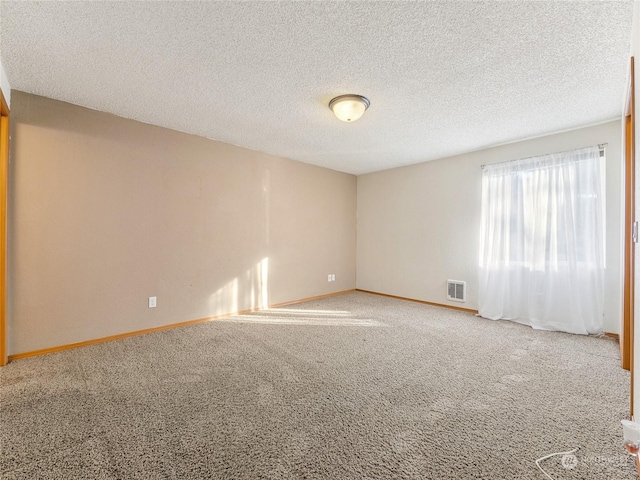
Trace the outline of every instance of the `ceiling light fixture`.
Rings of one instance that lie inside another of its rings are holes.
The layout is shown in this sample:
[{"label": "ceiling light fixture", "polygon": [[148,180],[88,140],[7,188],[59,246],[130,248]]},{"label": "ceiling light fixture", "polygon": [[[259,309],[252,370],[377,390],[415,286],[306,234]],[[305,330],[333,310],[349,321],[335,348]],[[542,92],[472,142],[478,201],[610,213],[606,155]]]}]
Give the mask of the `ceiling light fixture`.
[{"label": "ceiling light fixture", "polygon": [[352,94],[348,94],[333,98],[329,103],[329,107],[338,119],[347,122],[351,122],[359,119],[370,105],[370,101],[364,96]]}]

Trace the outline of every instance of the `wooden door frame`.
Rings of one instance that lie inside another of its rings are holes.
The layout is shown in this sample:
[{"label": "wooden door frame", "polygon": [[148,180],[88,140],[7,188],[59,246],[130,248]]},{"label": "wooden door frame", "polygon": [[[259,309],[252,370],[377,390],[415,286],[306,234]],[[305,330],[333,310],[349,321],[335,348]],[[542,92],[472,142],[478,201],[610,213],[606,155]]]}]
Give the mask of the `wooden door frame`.
[{"label": "wooden door frame", "polygon": [[634,361],[634,300],[635,290],[634,286],[635,278],[635,252],[634,231],[636,194],[635,189],[635,93],[634,70],[634,57],[630,58],[630,68],[629,85],[624,122],[624,145],[625,149],[624,166],[624,185],[625,189],[624,204],[624,217],[625,221],[624,234],[624,267],[622,339],[620,346],[622,367],[630,371],[630,416],[633,417],[634,391],[633,365]]},{"label": "wooden door frame", "polygon": [[6,326],[6,287],[7,253],[7,191],[8,179],[9,145],[10,137],[9,133],[10,119],[10,109],[0,88],[0,366],[6,365],[7,361]]}]

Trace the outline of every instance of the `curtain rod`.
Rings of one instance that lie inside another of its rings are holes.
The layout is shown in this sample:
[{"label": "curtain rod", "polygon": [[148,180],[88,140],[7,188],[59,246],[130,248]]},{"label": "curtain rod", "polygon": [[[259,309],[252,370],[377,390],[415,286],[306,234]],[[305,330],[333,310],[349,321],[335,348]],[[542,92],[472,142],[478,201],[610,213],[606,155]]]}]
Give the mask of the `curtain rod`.
[{"label": "curtain rod", "polygon": [[[548,155],[551,155],[560,154],[576,150],[581,150],[579,149],[569,149],[571,150],[567,150],[556,152],[552,152],[554,153],[540,155],[536,156],[526,157],[514,160],[509,160],[502,162],[498,162],[494,164],[489,164],[491,165],[495,165],[503,163],[513,162],[515,161],[526,160],[532,158]],[[608,144],[608,142],[604,143],[602,143],[597,145],[601,152],[603,151]],[[482,164],[480,169],[484,169],[486,165]],[[585,148],[589,148],[587,147],[582,147]]]}]

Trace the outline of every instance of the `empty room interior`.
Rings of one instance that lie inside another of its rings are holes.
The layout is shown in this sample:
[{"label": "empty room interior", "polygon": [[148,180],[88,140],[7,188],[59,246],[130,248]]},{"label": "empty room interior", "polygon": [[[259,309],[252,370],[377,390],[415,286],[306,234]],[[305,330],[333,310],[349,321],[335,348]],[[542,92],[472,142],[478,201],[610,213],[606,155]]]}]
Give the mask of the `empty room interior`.
[{"label": "empty room interior", "polygon": [[640,384],[640,335],[633,326],[640,300],[636,178],[640,129],[635,124],[640,44],[640,3],[632,0],[598,1],[267,2],[0,1],[0,479],[13,479],[638,479]]}]

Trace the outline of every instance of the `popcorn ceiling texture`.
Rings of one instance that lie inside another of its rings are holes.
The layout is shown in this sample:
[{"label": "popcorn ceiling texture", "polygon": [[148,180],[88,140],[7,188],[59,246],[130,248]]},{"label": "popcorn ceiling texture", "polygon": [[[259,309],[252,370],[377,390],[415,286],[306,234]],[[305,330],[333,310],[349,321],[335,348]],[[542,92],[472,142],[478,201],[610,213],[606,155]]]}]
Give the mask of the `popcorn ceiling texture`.
[{"label": "popcorn ceiling texture", "polygon": [[[621,115],[630,45],[633,1],[612,2],[204,2],[1,2],[0,52],[12,88],[293,159],[356,174],[445,157],[506,142],[614,119]],[[360,121],[347,125],[334,118],[327,105],[331,97],[347,93],[363,94],[373,102],[370,109]]]},{"label": "popcorn ceiling texture", "polygon": [[548,454],[577,448],[575,469],[563,469],[561,456],[544,461],[544,467],[556,480],[637,479],[632,457],[623,450],[621,420],[628,415],[629,374],[619,367],[618,346],[614,340],[535,330],[512,322],[481,319],[472,314],[357,292],[272,310],[13,362],[0,370],[0,479],[325,479],[542,480],[534,460]]}]

